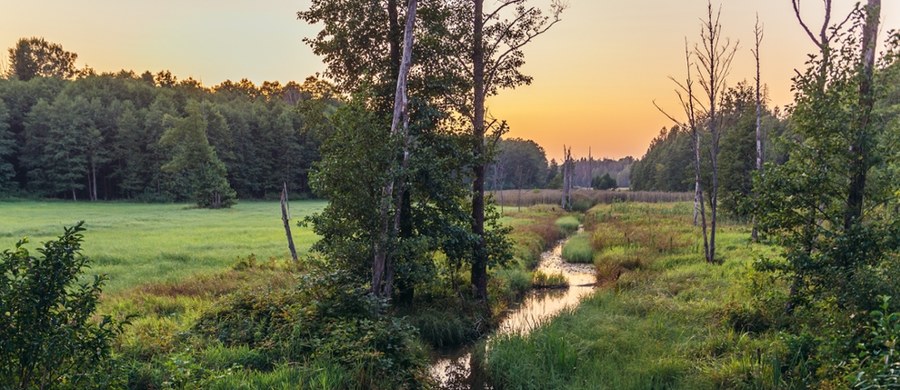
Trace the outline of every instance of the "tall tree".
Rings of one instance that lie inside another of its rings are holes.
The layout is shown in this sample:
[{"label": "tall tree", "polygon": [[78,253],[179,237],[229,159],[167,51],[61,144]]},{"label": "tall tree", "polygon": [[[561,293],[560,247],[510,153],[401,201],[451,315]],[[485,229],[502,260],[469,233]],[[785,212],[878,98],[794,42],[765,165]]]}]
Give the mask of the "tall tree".
[{"label": "tall tree", "polygon": [[77,72],[75,66],[77,54],[63,50],[61,45],[49,42],[42,38],[32,37],[19,39],[14,47],[9,49],[9,76],[24,81],[28,81],[35,77],[53,77],[67,79],[75,76]]},{"label": "tall tree", "polygon": [[7,193],[17,188],[17,186],[14,180],[15,176],[14,166],[12,161],[16,151],[16,144],[12,133],[9,129],[9,113],[3,100],[0,100],[0,194]]},{"label": "tall tree", "polygon": [[[885,262],[896,256],[897,218],[879,216],[897,197],[892,191],[874,191],[867,178],[875,163],[893,153],[876,147],[875,140],[886,137],[886,127],[873,120],[873,108],[878,90],[874,88],[876,35],[880,17],[880,0],[871,0],[861,9],[857,9],[837,25],[826,24],[818,37],[805,28],[818,49],[818,54],[811,56],[807,69],[795,76],[796,103],[792,113],[793,128],[797,135],[791,142],[790,158],[784,165],[768,167],[757,192],[763,201],[762,226],[775,236],[785,248],[783,274],[790,278],[791,287],[786,309],[789,313],[809,302],[829,302],[841,310],[873,310],[879,305],[875,295],[887,292],[877,290]],[[831,9],[827,7],[825,21],[830,21]],[[842,29],[848,20],[852,21],[849,29]]]},{"label": "tall tree", "polygon": [[451,27],[451,41],[464,43],[462,52],[469,56],[459,56],[449,65],[457,67],[456,74],[465,74],[471,77],[471,96],[465,99],[453,99],[458,103],[459,111],[471,121],[472,163],[472,231],[478,238],[472,249],[472,263],[471,278],[476,299],[487,301],[487,266],[489,262],[485,226],[485,193],[486,165],[490,163],[488,134],[493,132],[493,139],[497,140],[506,128],[505,122],[487,121],[486,99],[501,90],[531,83],[531,78],[521,73],[520,68],[524,63],[523,47],[547,31],[560,20],[560,16],[565,6],[556,0],[551,3],[549,17],[538,7],[531,5],[528,0],[502,0],[492,9],[484,10],[484,0],[465,1],[455,0],[450,3],[455,11],[457,25]]},{"label": "tall tree", "polygon": [[[407,18],[404,31],[404,37],[403,52],[397,79],[393,114],[390,133],[391,137],[402,145],[401,160],[399,164],[390,164],[386,175],[388,179],[383,188],[380,208],[381,230],[375,248],[373,262],[373,276],[371,288],[373,293],[377,296],[390,298],[392,293],[393,277],[392,263],[388,253],[391,237],[400,231],[400,226],[403,197],[401,188],[398,196],[393,195],[398,183],[403,183],[405,171],[408,166],[410,147],[408,100],[408,79],[411,66],[414,41],[414,30],[418,0],[409,0],[407,8]],[[390,211],[392,202],[395,206],[392,217]]]},{"label": "tall tree", "polygon": [[188,190],[192,197],[199,207],[212,208],[230,207],[235,201],[236,195],[226,179],[226,169],[213,148],[209,143],[207,136],[207,122],[204,118],[199,104],[191,101],[186,108],[186,118],[169,118],[174,123],[161,137],[160,144],[173,149],[172,159],[162,166],[163,171],[178,175],[183,178],[183,182],[188,186]]},{"label": "tall tree", "polygon": [[[324,26],[317,36],[306,41],[327,65],[326,74],[336,81],[338,90],[350,98],[348,103],[328,118],[330,133],[323,138],[322,159],[311,175],[311,184],[318,194],[331,200],[324,211],[313,218],[314,228],[322,238],[315,247],[338,265],[353,270],[366,284],[371,283],[375,246],[382,228],[380,214],[382,195],[390,167],[402,168],[403,142],[388,142],[396,97],[402,50],[403,29],[399,18],[407,14],[405,5],[397,1],[344,0],[334,1],[315,0],[309,10],[298,13],[299,19]],[[469,224],[460,197],[470,195],[463,191],[465,182],[459,173],[468,159],[456,135],[457,128],[448,103],[449,91],[465,90],[466,85],[445,68],[451,47],[445,45],[447,10],[443,1],[422,1],[417,4],[415,35],[417,60],[411,64],[408,81],[410,151],[406,172],[394,191],[403,197],[399,207],[395,204],[401,218],[396,240],[391,243],[391,260],[394,264],[395,302],[409,302],[416,283],[433,274],[434,267],[428,253],[439,249],[448,254],[448,263],[461,264],[469,258],[455,246],[471,247],[472,235],[458,224]]]},{"label": "tall tree", "polygon": [[861,223],[868,172],[875,163],[871,155],[872,144],[875,140],[871,127],[872,113],[876,95],[873,86],[881,7],[881,0],[869,0],[863,11],[865,20],[863,27],[861,57],[859,65],[859,92],[859,109],[854,122],[850,146],[851,162],[851,175],[844,219],[844,228],[849,230]]}]

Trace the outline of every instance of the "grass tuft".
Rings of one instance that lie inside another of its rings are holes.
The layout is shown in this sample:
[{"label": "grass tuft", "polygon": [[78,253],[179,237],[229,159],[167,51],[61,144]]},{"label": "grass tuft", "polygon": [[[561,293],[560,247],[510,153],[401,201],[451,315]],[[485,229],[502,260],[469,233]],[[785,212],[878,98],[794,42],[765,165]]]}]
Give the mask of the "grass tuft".
[{"label": "grass tuft", "polygon": [[561,288],[568,287],[568,279],[561,273],[546,273],[542,271],[537,271],[533,273],[532,284],[533,288]]},{"label": "grass tuft", "polygon": [[583,263],[588,264],[593,262],[593,250],[590,241],[590,235],[586,233],[581,233],[568,240],[562,250],[562,256],[565,261],[572,263]]}]

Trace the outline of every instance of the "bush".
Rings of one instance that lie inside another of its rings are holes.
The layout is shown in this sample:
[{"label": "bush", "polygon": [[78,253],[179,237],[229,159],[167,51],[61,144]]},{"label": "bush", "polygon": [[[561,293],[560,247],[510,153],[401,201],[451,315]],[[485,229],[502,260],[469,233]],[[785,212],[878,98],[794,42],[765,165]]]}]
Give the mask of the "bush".
[{"label": "bush", "polygon": [[19,241],[12,251],[6,250],[0,254],[0,388],[47,388],[64,384],[73,388],[114,386],[115,376],[110,364],[110,342],[121,332],[123,324],[104,315],[98,324],[93,318],[105,277],[96,275],[91,283],[77,284],[89,262],[81,253],[83,221],[72,227],[64,229],[64,234],[55,241],[48,241],[38,250],[40,257],[32,256],[24,246],[27,240]]},{"label": "bush", "polygon": [[593,263],[593,252],[588,234],[582,233],[570,238],[563,248],[562,253],[563,260],[573,263]]},{"label": "bush", "polygon": [[201,333],[214,337],[228,347],[246,346],[265,352],[266,356],[252,356],[254,362],[301,363],[309,361],[327,361],[342,367],[347,377],[354,381],[354,387],[365,388],[380,387],[389,388],[406,387],[416,384],[419,374],[424,368],[424,356],[418,343],[415,329],[404,320],[390,316],[385,311],[386,303],[371,296],[346,273],[324,269],[315,269],[301,277],[299,288],[287,291],[250,290],[234,294],[218,311],[205,314],[196,327]]}]

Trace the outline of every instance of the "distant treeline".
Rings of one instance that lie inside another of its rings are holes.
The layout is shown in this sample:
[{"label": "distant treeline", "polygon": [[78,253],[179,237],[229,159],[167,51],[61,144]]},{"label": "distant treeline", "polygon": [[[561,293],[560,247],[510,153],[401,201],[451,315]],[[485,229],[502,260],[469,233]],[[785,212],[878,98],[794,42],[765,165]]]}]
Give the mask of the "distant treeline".
[{"label": "distant treeline", "polygon": [[[562,187],[562,171],[559,163],[554,159],[548,163],[545,150],[534,141],[519,138],[501,139],[496,146],[494,161],[487,169],[487,187],[492,191],[510,189],[535,189],[544,188],[557,189]],[[634,159],[629,156],[618,160],[604,159],[596,160],[590,156],[586,158],[581,158],[574,161],[573,185],[577,187],[590,188],[597,178],[609,175],[616,183],[617,187],[628,187],[630,183],[630,172]]]},{"label": "distant treeline", "polygon": [[319,159],[319,141],[327,130],[326,113],[339,105],[329,84],[311,78],[302,83],[265,82],[259,87],[245,79],[238,82],[226,81],[209,89],[190,78],[179,81],[169,72],[135,74],[129,70],[113,74],[97,74],[89,70],[67,78],[37,74],[30,77],[17,77],[12,71],[7,79],[0,79],[0,194],[34,197],[60,197],[80,199],[122,199],[180,201],[192,198],[183,182],[190,179],[176,171],[162,168],[172,161],[178,148],[160,143],[163,134],[189,115],[189,107],[199,108],[203,120],[195,121],[205,126],[205,141],[202,132],[195,138],[183,141],[212,145],[212,161],[224,163],[228,183],[241,199],[275,198],[286,182],[292,194],[309,194],[307,174],[313,162]]}]

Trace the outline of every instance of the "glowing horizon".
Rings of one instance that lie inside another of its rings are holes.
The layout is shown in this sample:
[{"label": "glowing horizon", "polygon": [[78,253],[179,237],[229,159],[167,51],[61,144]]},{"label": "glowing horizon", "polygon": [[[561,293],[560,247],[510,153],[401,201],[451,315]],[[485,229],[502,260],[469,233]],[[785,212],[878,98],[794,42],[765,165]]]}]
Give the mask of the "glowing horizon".
[{"label": "glowing horizon", "polygon": [[[542,145],[550,158],[560,158],[563,144],[573,146],[573,155],[586,157],[590,148],[595,158],[641,157],[653,137],[671,124],[652,104],[653,100],[673,112],[679,112],[669,75],[680,79],[684,74],[683,51],[685,38],[694,43],[697,39],[700,20],[706,12],[706,0],[639,0],[627,2],[608,2],[593,0],[569,0],[570,8],[564,13],[562,22],[527,46],[525,72],[534,77],[534,84],[503,92],[488,101],[490,113],[511,124],[510,137],[529,138]],[[90,66],[100,72],[169,70],[180,79],[191,77],[211,86],[225,80],[249,79],[258,85],[263,81],[299,81],[325,69],[321,62],[301,40],[319,30],[296,20],[296,11],[307,8],[309,1],[270,0],[262,4],[234,0],[183,2],[164,0],[153,2],[125,2],[110,0],[91,0],[77,3],[58,0],[37,2],[10,2],[0,16],[0,46],[10,48],[20,37],[41,36],[79,54],[78,67]],[[722,23],[724,35],[741,43],[728,84],[752,79],[754,73],[750,49],[756,12],[765,26],[766,35],[762,49],[762,74],[772,105],[783,106],[792,102],[791,78],[815,48],[796,21],[789,0],[766,0],[760,2],[723,1]],[[900,27],[900,2],[884,2],[879,40],[883,42],[888,30]],[[804,15],[812,26],[821,21],[820,2],[803,2]],[[851,0],[835,0],[835,15],[845,15],[855,2]]]}]

